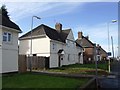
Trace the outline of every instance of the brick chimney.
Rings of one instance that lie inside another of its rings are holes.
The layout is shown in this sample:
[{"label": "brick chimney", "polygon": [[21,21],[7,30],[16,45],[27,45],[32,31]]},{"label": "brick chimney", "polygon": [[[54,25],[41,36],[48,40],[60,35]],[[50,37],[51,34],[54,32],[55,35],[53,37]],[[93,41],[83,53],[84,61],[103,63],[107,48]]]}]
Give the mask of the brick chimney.
[{"label": "brick chimney", "polygon": [[82,39],[83,33],[82,32],[78,32],[78,39]]},{"label": "brick chimney", "polygon": [[62,24],[60,23],[56,23],[55,25],[55,29],[60,33],[62,30]]}]

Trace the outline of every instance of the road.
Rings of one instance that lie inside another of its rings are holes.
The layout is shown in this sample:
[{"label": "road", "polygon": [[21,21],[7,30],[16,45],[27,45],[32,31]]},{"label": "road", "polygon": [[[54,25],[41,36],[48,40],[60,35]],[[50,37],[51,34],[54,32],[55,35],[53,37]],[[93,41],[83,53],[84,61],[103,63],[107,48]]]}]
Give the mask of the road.
[{"label": "road", "polygon": [[107,76],[99,79],[100,86],[100,90],[106,89],[115,90],[120,90],[120,60],[119,62],[115,62],[111,67],[111,71],[110,75]]}]

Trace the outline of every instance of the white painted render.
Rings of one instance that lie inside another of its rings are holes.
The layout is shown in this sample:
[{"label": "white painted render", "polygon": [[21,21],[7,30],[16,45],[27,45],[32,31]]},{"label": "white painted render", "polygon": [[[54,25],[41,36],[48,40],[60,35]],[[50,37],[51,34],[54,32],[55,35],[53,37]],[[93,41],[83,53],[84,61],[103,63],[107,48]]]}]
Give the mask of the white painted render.
[{"label": "white painted render", "polygon": [[72,64],[79,63],[83,64],[83,58],[82,54],[79,58],[78,53],[81,52],[82,52],[82,48],[78,47],[76,47],[76,44],[73,36],[73,32],[72,34],[71,30],[67,38],[67,42],[66,40],[67,43],[63,43],[58,41],[52,40],[51,39],[50,46],[50,66],[51,68],[56,67],[58,67],[59,66],[58,61],[59,63],[59,59],[58,56],[59,58],[58,51],[61,49],[63,49],[65,53],[65,54],[60,57],[64,59],[62,60],[60,60],[60,66],[65,65],[66,65]]},{"label": "white painted render", "polygon": [[75,41],[74,36],[72,30],[70,30],[69,35],[68,34],[67,39]]},{"label": "white painted render", "polygon": [[[63,43],[57,41],[51,40],[50,47],[51,47],[50,50],[51,51],[50,56],[50,67],[58,67],[58,55],[59,57],[58,52],[60,49],[63,49],[65,53],[66,54],[62,55],[63,60],[60,60],[61,64],[61,67],[63,65],[67,65],[72,64],[79,63],[83,64],[83,58],[82,54],[80,58],[79,59],[78,53],[83,51],[82,50],[82,49],[78,47],[77,48],[74,42],[74,45],[72,45],[68,46],[67,44],[63,44]],[[55,47],[53,49],[53,45],[54,43]]]},{"label": "white painted render", "polygon": [[[51,40],[50,38],[46,36],[47,37],[37,37],[32,39],[32,54],[36,54],[37,56],[41,56],[50,57],[49,60],[49,68],[59,67],[57,66],[59,66],[58,61],[59,63],[59,60],[58,56],[59,58],[58,51],[61,49],[63,49],[65,53],[65,54],[60,57],[61,58],[63,58],[63,60],[60,60],[60,66],[65,65],[73,64],[78,63],[84,64],[83,63],[83,59],[82,54],[80,58],[79,59],[78,53],[81,52],[82,52],[82,48],[76,46],[75,40],[73,34],[71,30],[67,38],[66,43],[60,42],[55,40]],[[30,38],[25,38],[27,39],[22,39],[20,40],[19,49],[19,54],[28,55],[30,54],[31,41]]]},{"label": "white painted render", "polygon": [[2,28],[0,26],[0,73],[2,73]]},{"label": "white painted render", "polygon": [[[38,39],[37,37],[32,39],[32,54],[36,54],[38,56],[44,56],[49,57],[50,55],[50,39],[46,36],[41,38],[39,37]],[[20,40],[19,49],[19,54],[28,55],[30,54],[31,46],[31,39],[30,38],[28,39]]]},{"label": "white painted render", "polygon": [[[3,32],[1,33],[2,35],[0,35],[1,37],[0,36],[2,43],[2,47],[0,51],[0,53],[2,53],[1,57],[2,55],[2,73],[11,72],[19,71],[18,70],[18,32],[12,29],[7,27],[3,27],[1,31]],[[4,32],[8,32],[11,33],[12,37],[11,42],[4,42],[3,43],[2,38]]]}]

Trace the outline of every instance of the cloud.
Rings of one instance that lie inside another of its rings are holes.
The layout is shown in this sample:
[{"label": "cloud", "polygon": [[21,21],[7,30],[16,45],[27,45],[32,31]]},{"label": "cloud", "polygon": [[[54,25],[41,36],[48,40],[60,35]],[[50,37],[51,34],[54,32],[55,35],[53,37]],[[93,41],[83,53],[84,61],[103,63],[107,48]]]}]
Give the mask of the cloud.
[{"label": "cloud", "polygon": [[4,2],[6,3],[2,3],[6,5],[9,12],[10,16],[12,20],[17,21],[26,17],[33,16],[34,14],[36,15],[38,14],[42,17],[48,17],[52,16],[59,15],[71,12],[73,10],[78,6],[81,5],[81,7],[83,3],[69,3],[65,2],[67,3],[59,2],[61,3],[49,2],[40,2],[42,3],[38,2],[40,3],[36,2],[18,2],[20,3],[16,2]]}]

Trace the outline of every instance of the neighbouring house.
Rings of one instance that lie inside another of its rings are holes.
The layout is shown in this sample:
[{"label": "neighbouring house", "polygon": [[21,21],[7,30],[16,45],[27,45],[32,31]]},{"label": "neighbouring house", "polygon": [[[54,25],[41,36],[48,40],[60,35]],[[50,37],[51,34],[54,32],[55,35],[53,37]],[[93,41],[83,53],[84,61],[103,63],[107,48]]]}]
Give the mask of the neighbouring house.
[{"label": "neighbouring house", "polygon": [[86,63],[94,62],[95,58],[95,50],[96,52],[95,44],[90,41],[88,36],[85,37],[85,35],[84,37],[82,32],[78,32],[78,40],[77,38],[76,42],[81,45],[84,49],[83,58],[83,62]]},{"label": "neighbouring house", "polygon": [[107,60],[108,55],[106,51],[98,44],[97,46],[98,54],[97,53],[98,57],[98,60],[101,60],[99,61],[103,60]]},{"label": "neighbouring house", "polygon": [[77,38],[76,42],[81,45],[84,49],[83,56],[83,62],[86,63],[91,63],[95,61],[95,59],[100,60],[98,61],[105,60],[107,59],[107,53],[101,46],[100,47],[98,43],[97,45],[92,42],[89,40],[89,36],[85,36],[87,37],[83,36],[83,33],[82,32],[78,32],[78,40]]},{"label": "neighbouring house", "polygon": [[[52,28],[46,25],[42,24],[41,25],[37,27],[32,30],[32,54],[33,56],[37,56],[48,57],[49,63],[49,68],[59,67],[63,65],[67,65],[71,64],[80,63],[82,64],[83,62],[83,58],[82,54],[83,48],[78,44],[76,44],[76,42],[74,38],[73,33],[71,29],[67,29],[63,30],[62,28],[62,24],[56,22],[55,29]],[[28,32],[20,37],[19,40],[20,41],[19,48],[19,54],[21,55],[25,55],[29,56],[30,55],[31,43],[31,31]]]},{"label": "neighbouring house", "polygon": [[22,32],[21,31],[21,30],[18,25],[17,25],[13,22],[7,17],[1,14],[0,15],[0,58],[1,62],[0,62],[2,70],[0,70],[0,73],[3,73],[14,72],[18,71],[18,33]]}]

